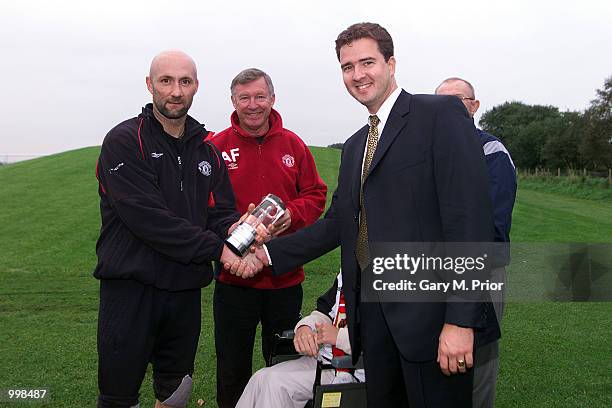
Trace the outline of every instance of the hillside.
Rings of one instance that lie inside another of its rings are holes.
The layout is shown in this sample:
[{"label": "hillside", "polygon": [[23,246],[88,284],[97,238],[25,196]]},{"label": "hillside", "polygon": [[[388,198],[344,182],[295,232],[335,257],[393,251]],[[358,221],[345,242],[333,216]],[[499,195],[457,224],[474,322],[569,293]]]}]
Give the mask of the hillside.
[{"label": "hillside", "polygon": [[[51,407],[74,407],[93,406],[96,394],[96,360],[97,281],[90,275],[95,264],[95,246],[100,224],[95,166],[99,148],[93,147],[0,167],[0,362],[0,389],[11,387],[51,387]],[[612,406],[612,378],[609,354],[611,303],[510,303],[504,320],[505,336],[502,342],[502,359],[498,389],[498,407],[601,407]],[[530,190],[520,190],[514,216],[512,237],[515,242],[612,242],[612,203],[576,199]],[[211,287],[203,291],[203,327],[198,354],[193,401],[202,397],[209,402],[206,406],[214,406],[214,342],[212,336]],[[303,312],[310,312],[316,298],[330,283],[338,267],[338,251],[307,265]],[[330,187],[328,201],[335,186],[340,150],[325,148],[312,148],[321,175]],[[143,384],[141,406],[151,406],[151,386],[147,383]],[[257,366],[262,364],[257,352]]]}]

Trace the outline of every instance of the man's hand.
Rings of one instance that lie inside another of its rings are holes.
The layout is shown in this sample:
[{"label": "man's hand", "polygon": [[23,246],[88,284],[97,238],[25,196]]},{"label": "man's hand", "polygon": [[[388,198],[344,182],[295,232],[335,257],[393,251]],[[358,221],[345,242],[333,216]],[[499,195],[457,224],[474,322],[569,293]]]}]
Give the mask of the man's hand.
[{"label": "man's hand", "polygon": [[[263,224],[259,224],[256,229],[256,234],[255,243],[251,248],[251,252],[254,252],[254,249],[256,246],[259,247],[268,242],[273,238],[272,234]],[[272,229],[272,226],[268,227]]]},{"label": "man's hand", "polygon": [[474,334],[472,328],[464,328],[451,324],[445,323],[441,332],[439,339],[438,355],[437,360],[443,373],[448,376],[460,372],[465,373],[467,368],[473,367],[473,350]]},{"label": "man's hand", "polygon": [[230,235],[235,229],[241,223],[251,214],[255,207],[255,204],[251,203],[248,207],[246,212],[241,216],[239,220],[230,226],[228,230],[228,235]]},{"label": "man's hand", "polygon": [[270,261],[265,250],[261,247],[254,247],[254,250],[252,250],[253,254],[263,265],[264,266],[269,266],[270,262]]},{"label": "man's hand", "polygon": [[298,353],[314,357],[318,355],[319,348],[317,342],[317,333],[310,328],[310,327],[306,325],[301,325],[295,332],[294,340],[293,340],[295,349]]},{"label": "man's hand", "polygon": [[287,208],[285,212],[281,218],[275,223],[268,228],[268,232],[273,236],[277,236],[288,229],[291,225],[291,211]]},{"label": "man's hand", "polygon": [[319,345],[325,344],[336,345],[339,329],[335,326],[333,324],[327,323],[324,324],[316,323],[317,341]]},{"label": "man's hand", "polygon": [[[259,224],[256,229],[256,240],[255,244],[250,248],[251,252],[255,252],[254,245],[260,246],[267,242],[272,238],[272,234],[261,224]],[[240,219],[229,227],[228,232],[229,236],[241,223],[245,221],[249,222],[248,218],[251,214],[255,208],[255,204],[250,203],[248,207],[246,212],[242,215]]]},{"label": "man's hand", "polygon": [[236,256],[228,247],[224,245],[220,261],[223,265],[224,269],[229,271],[232,274],[246,278],[252,277],[262,269],[263,263],[257,259],[257,257],[253,254],[249,254],[243,258]]},{"label": "man's hand", "polygon": [[255,277],[254,276],[261,271],[264,265],[257,257],[254,253],[249,253],[241,260],[247,264],[248,268],[242,275],[237,275],[242,277],[243,279]]}]

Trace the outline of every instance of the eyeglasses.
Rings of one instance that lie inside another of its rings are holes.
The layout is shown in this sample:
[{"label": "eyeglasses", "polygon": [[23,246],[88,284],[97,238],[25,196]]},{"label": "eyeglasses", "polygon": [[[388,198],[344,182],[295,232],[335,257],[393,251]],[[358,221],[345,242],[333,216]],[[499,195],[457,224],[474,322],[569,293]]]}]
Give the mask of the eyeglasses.
[{"label": "eyeglasses", "polygon": [[469,97],[461,95],[453,95],[457,97],[462,101],[467,100],[471,100],[471,101],[475,100],[475,97]]}]

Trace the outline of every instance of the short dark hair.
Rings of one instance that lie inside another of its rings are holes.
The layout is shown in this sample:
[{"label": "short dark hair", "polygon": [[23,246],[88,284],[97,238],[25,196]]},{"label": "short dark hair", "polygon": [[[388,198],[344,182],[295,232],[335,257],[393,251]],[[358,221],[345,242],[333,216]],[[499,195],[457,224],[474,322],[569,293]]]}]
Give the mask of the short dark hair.
[{"label": "short dark hair", "polygon": [[274,95],[274,87],[271,79],[269,75],[263,71],[259,69],[255,68],[249,68],[240,72],[232,81],[230,87],[231,94],[233,95],[235,87],[239,84],[243,85],[251,82],[263,77],[268,87],[270,95]]},{"label": "short dark hair", "polygon": [[379,50],[387,63],[394,54],[394,47],[392,38],[386,29],[378,24],[374,23],[365,22],[363,23],[357,23],[352,25],[342,32],[340,33],[335,42],[335,48],[338,60],[340,60],[340,49],[344,46],[349,44],[356,40],[364,38],[369,38],[376,41]]}]

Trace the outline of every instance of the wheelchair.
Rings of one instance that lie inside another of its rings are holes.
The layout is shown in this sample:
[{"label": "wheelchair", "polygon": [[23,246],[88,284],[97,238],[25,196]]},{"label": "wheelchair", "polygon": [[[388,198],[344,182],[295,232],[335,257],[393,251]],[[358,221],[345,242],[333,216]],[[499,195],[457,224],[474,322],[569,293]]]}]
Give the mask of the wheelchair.
[{"label": "wheelchair", "polygon": [[[306,404],[305,408],[367,408],[367,403],[365,382],[346,383],[321,385],[321,374],[323,370],[330,369],[363,369],[363,362],[361,356],[356,365],[353,365],[351,356],[343,356],[341,357],[335,357],[328,363],[318,360],[313,387],[313,399]],[[294,334],[293,330],[286,330],[280,334],[276,334],[276,340],[269,361],[265,363],[269,366],[301,357],[293,347],[293,342]]]}]

